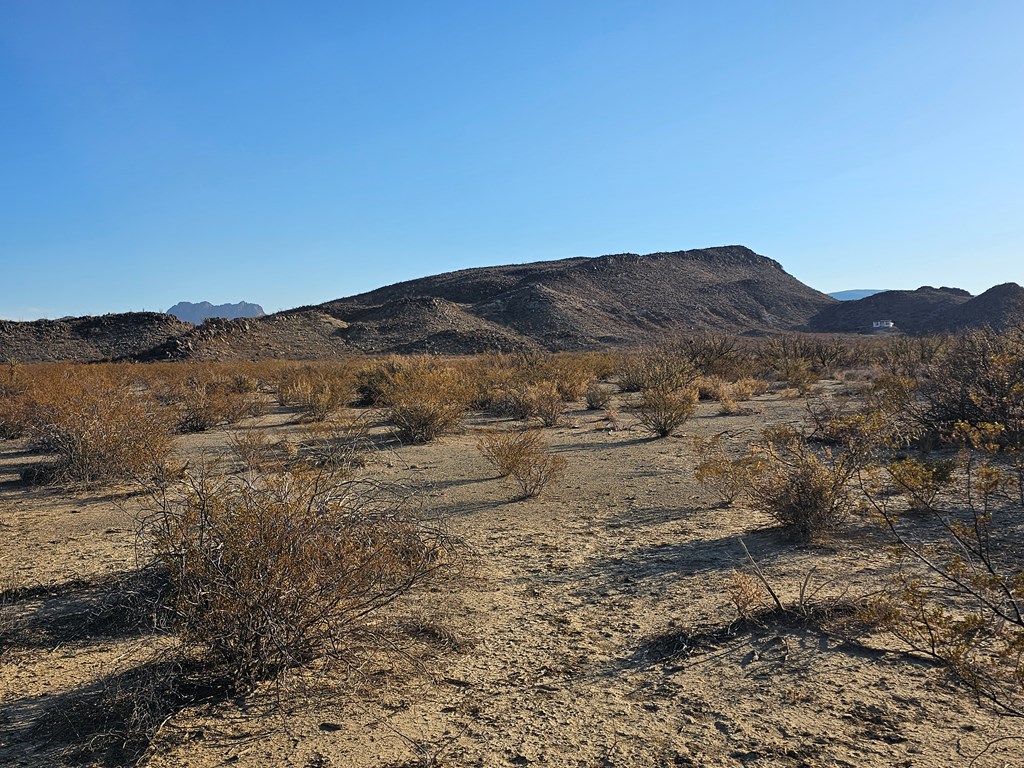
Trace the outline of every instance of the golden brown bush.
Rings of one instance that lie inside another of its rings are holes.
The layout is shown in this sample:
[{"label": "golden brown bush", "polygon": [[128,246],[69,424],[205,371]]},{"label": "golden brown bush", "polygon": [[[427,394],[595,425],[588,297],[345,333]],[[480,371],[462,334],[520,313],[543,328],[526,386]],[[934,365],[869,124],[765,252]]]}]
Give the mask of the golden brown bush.
[{"label": "golden brown bush", "polygon": [[606,410],[611,403],[613,396],[613,391],[611,387],[595,381],[588,386],[585,396],[588,410]]},{"label": "golden brown bush", "polygon": [[649,389],[643,392],[636,407],[640,424],[649,432],[659,437],[667,437],[686,422],[696,409],[698,403],[697,392],[693,389],[670,389],[658,387]]},{"label": "golden brown bush", "polygon": [[486,432],[476,444],[486,459],[497,469],[500,477],[511,477],[520,488],[520,498],[535,497],[562,475],[567,464],[563,457],[552,454],[549,446],[538,429],[514,430]]},{"label": "golden brown bush", "polygon": [[618,374],[618,385],[623,392],[641,392],[651,389],[661,390],[665,392],[690,388],[698,377],[699,373],[683,350],[675,347],[667,346],[644,348],[623,357]]},{"label": "golden brown bush", "polygon": [[420,443],[428,442],[459,429],[471,395],[471,391],[461,373],[453,367],[436,362],[428,358],[411,358],[395,366],[382,393],[386,417],[397,429],[399,438],[405,442]]},{"label": "golden brown bush", "polygon": [[0,388],[0,440],[16,439],[25,435],[28,429],[30,415],[27,401],[24,392],[14,391],[8,389]]},{"label": "golden brown bush", "polygon": [[563,419],[565,401],[555,381],[543,381],[532,385],[527,389],[525,406],[528,415],[540,418],[543,425],[548,427],[559,426]]},{"label": "golden brown bush", "polygon": [[54,370],[45,380],[36,380],[26,394],[29,412],[29,432],[37,442],[56,453],[58,462],[42,470],[42,477],[56,481],[92,485],[123,479],[147,480],[164,474],[171,449],[171,416],[147,395],[103,372],[82,367],[67,367]]},{"label": "golden brown bush", "polygon": [[[864,617],[884,628],[917,651],[941,661],[980,698],[1005,714],[1024,717],[1024,562],[1020,548],[1020,531],[1024,521],[1024,473],[1015,455],[1006,453],[998,441],[999,425],[971,426],[963,422],[955,428],[953,438],[961,448],[955,460],[939,464],[907,459],[885,466],[889,479],[901,492],[892,495],[889,483],[865,484],[866,498],[895,540],[892,582],[870,605]],[[907,508],[915,514],[902,514]]]},{"label": "golden brown bush", "polygon": [[788,425],[778,425],[765,430],[762,443],[754,446],[752,461],[756,462],[756,470],[751,473],[749,495],[754,506],[773,517],[786,528],[795,540],[805,542],[821,539],[841,525],[848,515],[852,506],[850,498],[851,484],[859,470],[864,467],[865,455],[856,451],[847,451],[840,447],[824,446],[812,447],[802,432]]},{"label": "golden brown bush", "polygon": [[709,438],[694,438],[693,443],[694,454],[701,458],[695,469],[695,478],[699,484],[713,492],[723,506],[730,506],[741,496],[748,492],[752,481],[753,474],[761,468],[757,458],[748,454],[739,456],[730,455],[723,446],[721,436]]},{"label": "golden brown bush", "polygon": [[375,360],[355,370],[355,386],[358,405],[364,406],[385,405],[387,396],[394,386],[394,376],[401,370],[402,362],[399,358],[394,357],[387,359]]},{"label": "golden brown bush", "polygon": [[372,616],[429,576],[444,564],[447,541],[438,531],[428,529],[379,488],[329,471],[269,472],[215,479],[209,472],[188,476],[184,491],[159,495],[145,529],[157,562],[167,571],[171,589],[169,607],[184,648],[197,651],[243,690],[313,661],[344,662],[356,644],[365,644],[373,634]]},{"label": "golden brown bush", "polygon": [[746,401],[757,395],[762,395],[768,391],[769,385],[766,381],[759,379],[748,377],[744,377],[739,379],[732,384],[730,393],[733,398],[738,401]]}]

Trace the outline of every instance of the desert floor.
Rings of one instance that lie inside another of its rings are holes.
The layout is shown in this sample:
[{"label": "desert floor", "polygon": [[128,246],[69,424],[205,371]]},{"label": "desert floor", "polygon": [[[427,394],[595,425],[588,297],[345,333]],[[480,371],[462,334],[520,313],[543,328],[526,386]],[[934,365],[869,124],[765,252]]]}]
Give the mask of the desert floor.
[{"label": "desert floor", "polygon": [[[804,402],[774,393],[754,399],[749,413],[719,417],[716,403],[705,403],[675,438],[648,439],[622,408],[616,428],[597,411],[569,410],[566,426],[545,429],[546,438],[569,461],[566,476],[537,499],[518,501],[476,449],[477,430],[495,422],[478,415],[467,420],[465,432],[422,446],[387,446],[376,452],[364,471],[414,491],[429,515],[442,518],[462,541],[461,568],[395,607],[391,621],[407,628],[408,644],[381,655],[354,654],[352,664],[240,699],[216,699],[174,710],[138,760],[152,766],[876,766],[957,766],[1024,766],[1024,732],[1024,723],[982,706],[934,664],[903,652],[892,638],[855,633],[840,617],[832,622],[790,621],[739,622],[728,592],[732,572],[744,566],[743,543],[786,600],[794,600],[808,572],[820,606],[841,594],[854,598],[878,588],[888,567],[885,538],[877,524],[858,516],[828,545],[794,546],[767,517],[742,506],[723,507],[694,481],[692,436],[724,433],[739,446],[765,424],[803,418]],[[0,445],[0,569],[4,644],[0,649],[0,764],[45,766],[85,759],[75,750],[105,738],[87,713],[103,687],[126,681],[169,640],[118,621],[115,595],[138,567],[136,527],[142,499],[123,489],[75,492],[23,484],[19,472],[43,458],[12,440]],[[183,460],[226,449],[228,429],[178,438]],[[236,427],[289,435],[299,428],[294,414],[277,406],[263,419]],[[93,752],[91,762],[116,765],[135,756]]]}]

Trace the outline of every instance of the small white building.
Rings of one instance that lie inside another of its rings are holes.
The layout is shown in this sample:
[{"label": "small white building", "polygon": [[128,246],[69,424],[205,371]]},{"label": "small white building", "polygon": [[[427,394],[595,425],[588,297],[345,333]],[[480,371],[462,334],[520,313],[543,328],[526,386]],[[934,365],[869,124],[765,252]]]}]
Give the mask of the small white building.
[{"label": "small white building", "polygon": [[873,328],[878,329],[890,329],[894,327],[894,322],[890,320],[877,320],[873,322]]}]

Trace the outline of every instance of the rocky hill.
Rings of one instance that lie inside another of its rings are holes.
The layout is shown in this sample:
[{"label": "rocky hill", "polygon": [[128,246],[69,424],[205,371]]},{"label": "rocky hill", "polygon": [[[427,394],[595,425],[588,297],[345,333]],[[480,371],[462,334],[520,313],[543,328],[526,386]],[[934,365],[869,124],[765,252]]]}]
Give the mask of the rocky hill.
[{"label": "rocky hill", "polygon": [[1013,282],[995,286],[974,298],[960,304],[936,320],[935,331],[955,331],[986,326],[998,330],[1003,330],[1012,325],[1024,324],[1024,288]]},{"label": "rocky hill", "polygon": [[69,361],[88,362],[106,360],[134,359],[167,342],[190,332],[193,326],[167,314],[147,312],[137,312],[53,320],[40,320],[29,322],[0,321],[0,359],[27,362]]},{"label": "rocky hill", "polygon": [[643,255],[625,254],[466,270],[405,282],[325,304],[318,308],[350,326],[341,335],[356,347],[448,350],[485,341],[488,347],[508,345],[552,349],[584,349],[646,341],[672,333],[705,330],[750,333],[797,329],[835,300],[804,285],[784,271],[780,264],[739,245]]},{"label": "rocky hill", "polygon": [[354,353],[470,353],[491,350],[581,350],[658,341],[670,335],[708,330],[753,335],[787,331],[856,332],[869,329],[874,320],[893,320],[900,331],[915,334],[1024,321],[1024,290],[1015,284],[1000,285],[975,298],[960,289],[924,287],[915,291],[888,291],[854,301],[841,302],[806,286],[785,272],[779,263],[739,245],[643,255],[622,254],[462,270],[403,282],[351,297],[256,318],[207,320],[197,327],[163,314],[145,313],[27,323],[0,322],[0,359],[24,360],[299,359],[334,358]]},{"label": "rocky hill", "polygon": [[243,301],[233,304],[226,304],[214,305],[207,301],[196,303],[182,301],[176,304],[167,310],[167,314],[172,315],[183,321],[198,325],[210,318],[219,318],[230,319],[261,317],[266,314],[261,306]]},{"label": "rocky hill", "polygon": [[184,325],[166,315],[115,316],[127,328],[142,322],[137,333],[102,333],[81,344],[73,322],[58,332],[44,324],[14,324],[0,339],[0,355],[26,360],[57,359],[191,359],[328,358],[356,352],[402,352],[468,353],[489,350],[580,350],[663,339],[666,334],[705,330],[755,334],[804,328],[812,317],[837,301],[793,279],[778,263],[741,246],[722,247],[644,255],[624,254],[462,270],[399,283],[352,297],[257,318],[229,320],[210,319],[199,326]]},{"label": "rocky hill", "polygon": [[886,291],[859,299],[839,302],[824,308],[809,321],[809,329],[818,332],[841,333],[870,331],[874,321],[894,321],[896,329],[912,335],[936,332],[945,315],[960,305],[971,300],[971,294],[960,289],[924,287],[911,291]]},{"label": "rocky hill", "polygon": [[926,286],[913,291],[884,291],[861,299],[844,301],[824,308],[807,323],[810,331],[840,333],[870,331],[874,321],[889,320],[894,322],[896,330],[913,335],[937,334],[986,327],[1002,330],[1012,325],[1024,323],[1024,288],[1013,282],[994,287],[975,297],[961,289],[944,287],[938,288]]}]

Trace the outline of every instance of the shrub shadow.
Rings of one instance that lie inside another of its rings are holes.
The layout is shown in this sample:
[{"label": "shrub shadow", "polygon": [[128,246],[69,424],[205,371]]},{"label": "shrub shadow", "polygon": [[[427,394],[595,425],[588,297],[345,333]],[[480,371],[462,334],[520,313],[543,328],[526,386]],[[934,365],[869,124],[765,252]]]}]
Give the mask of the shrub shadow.
[{"label": "shrub shadow", "polygon": [[201,703],[218,703],[228,699],[230,689],[225,680],[210,677],[209,671],[197,663],[157,658],[141,665],[79,688],[55,698],[47,695],[27,697],[11,702],[5,707],[3,724],[7,735],[0,749],[0,763],[12,762],[29,754],[41,764],[131,766],[140,764],[154,736],[166,721],[186,708]]},{"label": "shrub shadow", "polygon": [[[158,568],[143,568],[115,573],[92,579],[77,579],[60,584],[15,588],[0,593],[0,605],[10,618],[5,624],[8,628],[0,636],[0,648],[46,648],[63,644],[136,637],[150,634],[159,629],[162,623],[163,608],[168,589],[166,574]],[[25,606],[25,610],[18,610],[23,604],[40,601],[38,605]]]}]

